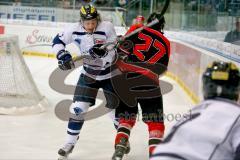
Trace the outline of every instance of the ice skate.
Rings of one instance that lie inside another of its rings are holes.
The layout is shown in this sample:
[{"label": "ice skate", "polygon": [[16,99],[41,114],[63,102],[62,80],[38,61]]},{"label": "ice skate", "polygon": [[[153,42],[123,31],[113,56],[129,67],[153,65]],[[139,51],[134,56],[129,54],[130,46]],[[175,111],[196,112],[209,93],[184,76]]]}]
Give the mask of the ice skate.
[{"label": "ice skate", "polygon": [[129,153],[131,148],[130,149],[130,144],[128,140],[125,152],[125,154],[128,154]]},{"label": "ice skate", "polygon": [[68,156],[72,151],[74,147],[74,145],[69,143],[64,146],[65,147],[60,148],[58,152],[59,156],[58,160],[67,160],[68,158]]},{"label": "ice skate", "polygon": [[128,154],[130,151],[130,147],[127,139],[125,138],[121,138],[120,143],[116,145],[114,155],[113,153],[112,160],[122,160],[124,155],[124,154]]}]

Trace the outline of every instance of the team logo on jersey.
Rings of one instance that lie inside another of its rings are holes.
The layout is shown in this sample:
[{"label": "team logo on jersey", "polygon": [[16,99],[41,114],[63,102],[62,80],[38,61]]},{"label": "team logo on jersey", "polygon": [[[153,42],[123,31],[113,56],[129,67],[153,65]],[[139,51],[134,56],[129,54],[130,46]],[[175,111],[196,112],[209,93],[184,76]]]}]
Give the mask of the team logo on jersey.
[{"label": "team logo on jersey", "polygon": [[106,43],[106,40],[102,39],[95,39],[94,42],[96,44],[102,44]]},{"label": "team logo on jersey", "polygon": [[81,113],[82,113],[82,109],[78,107],[76,107],[75,106],[74,111],[77,116]]}]

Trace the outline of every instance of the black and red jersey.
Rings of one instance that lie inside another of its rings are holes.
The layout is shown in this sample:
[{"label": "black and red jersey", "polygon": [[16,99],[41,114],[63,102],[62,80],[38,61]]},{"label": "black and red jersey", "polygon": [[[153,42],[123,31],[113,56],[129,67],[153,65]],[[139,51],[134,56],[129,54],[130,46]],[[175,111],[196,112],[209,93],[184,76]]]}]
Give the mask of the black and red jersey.
[{"label": "black and red jersey", "polygon": [[170,56],[170,43],[168,39],[160,32],[151,28],[147,27],[144,27],[144,29],[138,33],[135,34],[128,38],[126,38],[124,42],[119,46],[119,50],[123,52],[128,55],[127,61],[130,62],[141,62],[149,66],[152,66],[154,73],[160,74],[164,72],[162,71],[167,69],[167,68]]}]

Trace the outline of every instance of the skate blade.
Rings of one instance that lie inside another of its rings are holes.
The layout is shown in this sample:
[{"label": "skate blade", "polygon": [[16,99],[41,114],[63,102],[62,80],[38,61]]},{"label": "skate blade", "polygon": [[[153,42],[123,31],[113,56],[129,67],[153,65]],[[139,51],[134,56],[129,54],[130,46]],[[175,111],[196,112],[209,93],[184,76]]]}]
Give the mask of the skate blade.
[{"label": "skate blade", "polygon": [[127,160],[129,158],[125,158],[129,156],[123,156],[125,157],[120,158],[122,157],[115,157],[111,159],[113,160]]},{"label": "skate blade", "polygon": [[68,160],[68,157],[62,156],[61,156],[57,159],[60,160]]}]

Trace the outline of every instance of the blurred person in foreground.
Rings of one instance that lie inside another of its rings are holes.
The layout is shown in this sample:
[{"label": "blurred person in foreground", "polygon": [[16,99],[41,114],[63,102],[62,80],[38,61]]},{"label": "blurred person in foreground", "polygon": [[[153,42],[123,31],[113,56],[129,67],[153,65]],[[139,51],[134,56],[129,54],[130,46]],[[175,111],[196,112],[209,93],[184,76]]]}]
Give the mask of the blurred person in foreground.
[{"label": "blurred person in foreground", "polygon": [[217,160],[240,160],[240,106],[237,102],[239,98],[240,86],[240,78],[239,69],[233,63],[219,62],[213,62],[206,70],[202,76],[204,101],[192,109],[189,116],[185,117],[173,126],[170,132],[159,146],[155,150],[150,160]]}]

